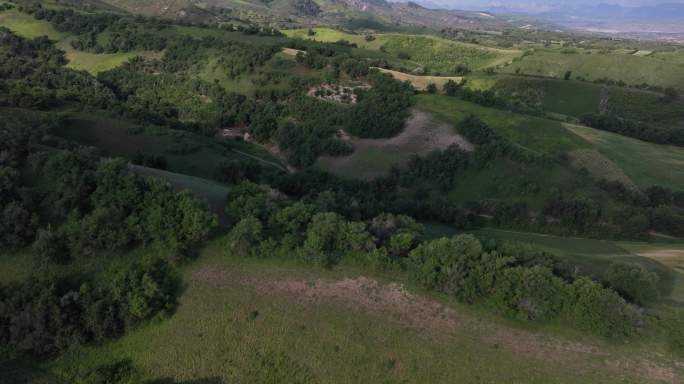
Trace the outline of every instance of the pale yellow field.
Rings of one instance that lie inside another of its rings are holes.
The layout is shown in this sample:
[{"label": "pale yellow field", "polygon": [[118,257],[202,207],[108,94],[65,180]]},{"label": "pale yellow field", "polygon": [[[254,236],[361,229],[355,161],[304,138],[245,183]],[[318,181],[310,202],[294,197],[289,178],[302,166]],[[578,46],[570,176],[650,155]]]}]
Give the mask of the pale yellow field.
[{"label": "pale yellow field", "polygon": [[463,77],[455,77],[433,76],[423,76],[407,74],[402,72],[387,69],[379,68],[373,68],[377,69],[382,72],[390,74],[396,79],[402,81],[409,81],[417,91],[418,90],[424,91],[430,83],[434,83],[441,90],[442,86],[450,80],[460,83],[463,81]]}]

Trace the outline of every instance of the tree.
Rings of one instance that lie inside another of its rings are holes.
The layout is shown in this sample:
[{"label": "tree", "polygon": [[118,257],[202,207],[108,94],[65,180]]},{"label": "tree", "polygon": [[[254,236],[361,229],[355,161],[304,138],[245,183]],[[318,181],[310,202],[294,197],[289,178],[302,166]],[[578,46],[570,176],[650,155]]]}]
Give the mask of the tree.
[{"label": "tree", "polygon": [[642,306],[653,302],[659,298],[659,293],[657,286],[659,280],[658,275],[647,270],[641,265],[632,263],[614,262],[609,267],[606,273],[605,278],[606,282],[614,289],[623,296],[633,302]]},{"label": "tree", "polygon": [[566,71],[564,75],[564,80],[570,80],[572,75],[572,71]]},{"label": "tree", "polygon": [[69,254],[63,237],[49,226],[45,229],[39,229],[33,246],[33,254],[40,264],[51,263],[55,263],[62,264],[68,261]]},{"label": "tree", "polygon": [[437,93],[438,89],[437,90],[437,85],[434,83],[429,83],[426,88],[426,91],[431,94],[433,94]]},{"label": "tree", "polygon": [[229,235],[228,240],[228,249],[230,253],[243,257],[258,255],[258,247],[262,239],[263,225],[257,218],[250,216],[243,219],[234,226]]},{"label": "tree", "polygon": [[445,94],[449,96],[456,96],[461,87],[460,84],[453,80],[448,80],[443,86],[443,90]]}]

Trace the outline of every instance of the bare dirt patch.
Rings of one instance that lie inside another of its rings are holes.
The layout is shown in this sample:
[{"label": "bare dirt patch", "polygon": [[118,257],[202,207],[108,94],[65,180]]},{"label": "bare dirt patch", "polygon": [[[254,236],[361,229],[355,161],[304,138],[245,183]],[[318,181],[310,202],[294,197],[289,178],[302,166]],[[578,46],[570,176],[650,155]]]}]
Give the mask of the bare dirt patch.
[{"label": "bare dirt patch", "polygon": [[387,174],[393,166],[401,166],[407,163],[413,155],[424,156],[435,150],[444,150],[454,144],[465,151],[474,151],[474,146],[463,137],[455,132],[454,126],[434,120],[429,113],[413,110],[411,115],[407,121],[404,130],[397,136],[386,139],[371,139],[349,138],[348,142],[356,149],[351,155],[344,157],[337,157],[323,156],[318,163],[327,170],[341,176],[364,179],[371,179]]},{"label": "bare dirt patch", "polygon": [[381,284],[377,281],[362,276],[357,278],[347,278],[337,281],[320,279],[311,281],[293,280],[283,280],[266,282],[260,285],[260,289],[270,292],[276,292],[287,295],[297,301],[311,304],[335,301],[340,304],[346,305],[369,312],[380,313],[405,325],[421,329],[428,328],[432,330],[447,331],[456,327],[458,323],[456,312],[452,309],[430,300],[411,294],[401,285],[395,283]]}]

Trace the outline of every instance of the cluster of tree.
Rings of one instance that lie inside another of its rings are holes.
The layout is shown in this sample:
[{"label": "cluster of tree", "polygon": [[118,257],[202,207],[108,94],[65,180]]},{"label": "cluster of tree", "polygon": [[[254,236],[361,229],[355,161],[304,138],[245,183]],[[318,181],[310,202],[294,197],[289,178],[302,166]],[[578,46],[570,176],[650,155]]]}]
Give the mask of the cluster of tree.
[{"label": "cluster of tree", "polygon": [[[69,149],[40,150],[38,144],[48,144],[43,139],[53,126],[43,124],[33,116],[0,121],[1,153],[7,154],[0,159],[0,199],[3,203],[0,224],[3,230],[0,239],[0,248],[19,247],[34,242],[34,252],[37,260],[44,264],[67,262],[70,258],[124,250],[133,244],[156,243],[173,256],[182,256],[206,238],[217,224],[217,218],[208,212],[206,204],[188,193],[175,193],[170,186],[151,178],[146,178],[129,171],[126,162],[122,160],[100,161],[98,152],[91,148],[77,147]],[[26,172],[34,177],[27,177]]]},{"label": "cluster of tree", "polygon": [[169,265],[163,260],[136,262],[123,267],[112,269],[102,276],[86,278],[79,276],[32,278],[21,283],[0,286],[0,342],[6,346],[41,357],[54,355],[83,344],[103,341],[120,335],[140,322],[171,311],[174,307],[178,283]]},{"label": "cluster of tree", "polygon": [[428,288],[446,293],[465,303],[482,302],[511,317],[529,320],[543,321],[563,319],[581,329],[610,337],[621,337],[635,333],[642,322],[641,309],[628,303],[617,293],[586,277],[579,277],[569,280],[564,279],[547,266],[535,262],[534,253],[530,254],[523,248],[516,249],[511,246],[488,249],[472,235],[462,235],[451,238],[444,238],[424,243],[409,253],[408,269],[415,279]]},{"label": "cluster of tree", "polygon": [[667,144],[680,146],[684,146],[684,128],[675,126],[671,127],[658,126],[642,122],[626,119],[610,114],[588,114],[581,117],[582,123],[591,127],[616,133],[646,141],[653,142],[659,144]]},{"label": "cluster of tree", "polygon": [[394,136],[403,130],[405,121],[409,114],[409,108],[413,103],[414,88],[407,82],[400,82],[392,78],[391,75],[375,72],[369,75],[370,89],[358,91],[357,96],[357,103],[350,112],[351,122],[349,126],[349,131],[361,137],[377,138]]},{"label": "cluster of tree", "polygon": [[112,92],[87,73],[70,70],[62,67],[67,62],[63,52],[55,48],[49,40],[45,37],[29,40],[18,37],[6,28],[0,27],[0,105],[17,107],[42,109],[54,106],[60,102],[73,101],[102,108],[109,106],[114,101]]},{"label": "cluster of tree", "polygon": [[[562,319],[583,329],[606,336],[617,337],[628,335],[636,331],[642,319],[640,308],[628,303],[617,293],[586,277],[575,276],[574,269],[546,253],[521,245],[491,243],[488,248],[471,235],[428,241],[423,240],[423,228],[408,216],[383,213],[364,221],[350,221],[337,213],[328,211],[330,205],[324,196],[292,202],[274,189],[246,182],[233,189],[228,197],[226,212],[235,224],[229,234],[228,251],[246,257],[262,257],[266,255],[294,256],[306,262],[328,268],[343,262],[357,263],[380,270],[391,269],[407,270],[419,282],[428,288],[444,292],[466,303],[483,302],[510,316],[528,320],[544,321]],[[653,294],[657,280],[651,273],[633,266],[613,265],[606,277],[609,284],[639,303],[649,303],[656,298]],[[642,296],[635,292],[646,287]],[[631,281],[632,276],[638,276],[638,282]]]},{"label": "cluster of tree", "polygon": [[[134,50],[162,50],[166,47],[167,39],[163,34],[158,32],[166,27],[156,20],[142,17],[126,17],[111,13],[96,12],[90,13],[73,11],[73,9],[53,9],[43,8],[38,2],[26,7],[21,7],[20,10],[30,14],[38,20],[45,20],[53,24],[58,31],[71,33],[78,36],[71,44],[76,49],[98,53],[128,52]],[[98,35],[106,31],[107,39],[98,39]]]}]

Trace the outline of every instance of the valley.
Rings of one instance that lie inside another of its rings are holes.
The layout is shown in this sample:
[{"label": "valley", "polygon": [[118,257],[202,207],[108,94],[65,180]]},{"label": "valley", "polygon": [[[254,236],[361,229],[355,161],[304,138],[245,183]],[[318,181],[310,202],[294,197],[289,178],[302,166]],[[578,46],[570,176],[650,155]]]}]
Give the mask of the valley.
[{"label": "valley", "polygon": [[680,383],[684,375],[684,47],[672,42],[607,38],[603,35],[559,30],[530,16],[435,10],[411,2],[298,0],[252,1],[0,0],[0,373],[0,383],[152,384],[287,383]]}]

